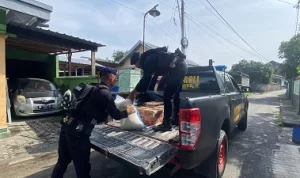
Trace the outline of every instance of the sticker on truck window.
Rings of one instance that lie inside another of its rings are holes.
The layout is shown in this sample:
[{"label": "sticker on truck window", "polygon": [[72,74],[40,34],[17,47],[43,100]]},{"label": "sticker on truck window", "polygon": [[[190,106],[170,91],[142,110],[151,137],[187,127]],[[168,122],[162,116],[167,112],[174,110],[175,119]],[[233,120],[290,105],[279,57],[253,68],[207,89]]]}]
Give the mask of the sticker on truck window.
[{"label": "sticker on truck window", "polygon": [[184,77],[182,88],[185,89],[191,89],[198,88],[200,80],[200,77],[198,76],[185,76],[185,79]]}]

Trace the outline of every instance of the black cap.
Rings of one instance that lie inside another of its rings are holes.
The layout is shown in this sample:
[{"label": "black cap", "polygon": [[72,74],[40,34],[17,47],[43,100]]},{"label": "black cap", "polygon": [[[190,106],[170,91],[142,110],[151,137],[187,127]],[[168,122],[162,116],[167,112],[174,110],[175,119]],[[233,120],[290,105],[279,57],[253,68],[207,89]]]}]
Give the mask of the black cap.
[{"label": "black cap", "polygon": [[132,64],[130,65],[135,65],[140,58],[140,53],[138,52],[134,53],[133,53],[131,57],[130,63]]},{"label": "black cap", "polygon": [[103,76],[108,74],[112,74],[117,75],[118,73],[119,72],[115,69],[108,67],[103,68],[100,72],[100,76]]}]

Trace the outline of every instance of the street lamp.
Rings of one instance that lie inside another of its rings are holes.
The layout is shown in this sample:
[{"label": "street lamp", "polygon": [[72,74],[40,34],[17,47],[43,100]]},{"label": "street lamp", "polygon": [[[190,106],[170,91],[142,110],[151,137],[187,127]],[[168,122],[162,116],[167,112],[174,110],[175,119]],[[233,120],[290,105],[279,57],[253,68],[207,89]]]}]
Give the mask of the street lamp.
[{"label": "street lamp", "polygon": [[143,53],[145,50],[145,23],[147,14],[149,14],[154,17],[156,17],[160,15],[161,13],[155,8],[159,5],[158,4],[156,5],[151,9],[145,13],[144,17],[143,26]]}]

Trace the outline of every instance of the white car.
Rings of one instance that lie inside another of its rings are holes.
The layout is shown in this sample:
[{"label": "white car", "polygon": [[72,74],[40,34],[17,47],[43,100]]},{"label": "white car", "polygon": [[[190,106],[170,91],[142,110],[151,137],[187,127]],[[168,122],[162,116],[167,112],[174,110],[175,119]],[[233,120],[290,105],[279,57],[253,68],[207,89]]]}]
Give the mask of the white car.
[{"label": "white car", "polygon": [[62,97],[60,90],[56,88],[54,84],[49,81],[44,79],[34,78],[19,78],[12,81],[8,80],[9,94],[11,103],[12,113],[13,116],[22,116],[20,117],[29,116],[36,116],[52,114],[62,111],[62,105],[61,107]]}]

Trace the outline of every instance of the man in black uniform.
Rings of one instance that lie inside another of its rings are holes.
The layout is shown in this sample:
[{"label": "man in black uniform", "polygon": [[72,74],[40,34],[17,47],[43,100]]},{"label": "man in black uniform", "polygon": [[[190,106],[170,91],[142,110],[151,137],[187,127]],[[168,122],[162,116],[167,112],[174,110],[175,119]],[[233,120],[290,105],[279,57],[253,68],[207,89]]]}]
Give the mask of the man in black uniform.
[{"label": "man in black uniform", "polygon": [[116,107],[114,100],[109,90],[109,88],[113,87],[117,81],[117,71],[113,69],[109,68],[105,68],[101,70],[101,83],[97,86],[93,86],[90,92],[86,97],[83,104],[78,111],[73,111],[69,113],[67,118],[64,118],[61,130],[59,139],[58,156],[58,161],[55,166],[52,174],[52,178],[62,178],[67,168],[68,165],[72,160],[76,171],[77,178],[90,178],[90,171],[91,167],[89,157],[90,159],[90,142],[89,138],[93,128],[95,124],[106,122],[108,115],[117,120],[128,117],[128,114],[135,113],[133,106],[128,106],[126,111],[119,111]]},{"label": "man in black uniform", "polygon": [[[172,111],[172,105],[171,100],[173,96],[174,104],[174,112],[175,120],[178,121],[179,107],[180,102],[179,95],[182,88],[182,83],[187,72],[187,65],[185,61],[186,56],[178,49],[173,53],[168,53],[166,47],[149,50],[140,55],[139,53],[134,53],[131,57],[131,65],[135,65],[137,68],[141,68],[143,71],[143,76],[135,88],[130,94],[128,98],[133,99],[140,93],[142,93],[146,91],[151,83],[156,83],[157,77],[163,75],[165,79],[165,86],[163,98],[164,106],[164,117],[163,124],[159,125],[155,130],[160,131],[168,131],[172,129],[171,119]],[[151,82],[151,80],[154,81],[156,82]]]}]

